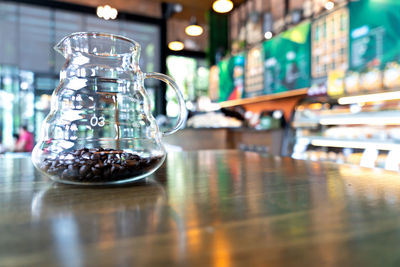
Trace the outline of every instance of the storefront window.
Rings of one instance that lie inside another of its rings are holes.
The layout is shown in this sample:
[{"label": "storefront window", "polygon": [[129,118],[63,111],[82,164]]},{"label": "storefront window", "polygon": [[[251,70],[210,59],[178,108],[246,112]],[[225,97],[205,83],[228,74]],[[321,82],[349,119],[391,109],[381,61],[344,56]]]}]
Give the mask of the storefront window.
[{"label": "storefront window", "polygon": [[[119,34],[135,40],[141,45],[142,51],[139,65],[144,72],[160,71],[160,30],[158,25],[123,20],[107,21],[99,18],[94,14],[87,14],[19,3],[6,3],[0,2],[0,36],[8,36],[0,40],[0,142],[5,143],[13,143],[13,134],[17,133],[20,126],[25,125],[38,136],[40,129],[41,123],[50,110],[50,100],[52,92],[59,83],[58,74],[65,62],[64,58],[53,50],[56,43],[64,37],[74,32],[95,31]],[[150,97],[150,101],[154,103],[154,91],[161,85],[156,81],[148,80],[146,84]]]},{"label": "storefront window", "polygon": [[[198,59],[180,56],[169,56],[167,59],[167,65],[168,75],[174,78],[179,87],[182,91],[185,99],[187,108],[192,111],[196,109],[196,102],[199,97],[208,95],[208,82],[209,70],[204,59]],[[166,93],[167,107],[167,117],[175,117],[178,115],[179,109],[178,103],[175,94],[171,88],[168,88]]]}]

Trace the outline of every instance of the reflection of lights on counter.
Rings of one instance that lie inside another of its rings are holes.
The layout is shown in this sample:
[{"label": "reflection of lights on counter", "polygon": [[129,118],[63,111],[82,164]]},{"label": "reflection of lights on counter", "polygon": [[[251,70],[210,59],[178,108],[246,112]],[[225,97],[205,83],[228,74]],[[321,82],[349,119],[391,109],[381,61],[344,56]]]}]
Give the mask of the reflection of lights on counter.
[{"label": "reflection of lights on counter", "polygon": [[337,140],[315,139],[311,140],[311,142],[313,146],[333,147],[337,147],[341,148],[345,147],[359,149],[368,149],[389,150],[400,150],[400,144],[377,142],[369,141]]},{"label": "reflection of lights on counter", "polygon": [[349,125],[353,124],[354,125],[400,125],[400,117],[358,117],[360,118],[354,117],[347,117],[349,118],[344,117],[342,118],[325,118],[320,120],[320,124],[323,125]]},{"label": "reflection of lights on counter", "polygon": [[395,91],[397,92],[388,92],[372,94],[365,95],[353,96],[343,97],[338,99],[338,103],[342,105],[348,104],[361,103],[372,102],[376,102],[388,100],[393,100],[400,99],[400,91]]}]

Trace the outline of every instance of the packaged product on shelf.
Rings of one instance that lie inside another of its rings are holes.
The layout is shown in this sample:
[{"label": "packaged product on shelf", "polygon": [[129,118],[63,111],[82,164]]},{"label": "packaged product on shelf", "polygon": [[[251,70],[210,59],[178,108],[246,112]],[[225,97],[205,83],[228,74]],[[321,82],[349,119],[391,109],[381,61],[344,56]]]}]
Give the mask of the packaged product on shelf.
[{"label": "packaged product on shelf", "polygon": [[230,95],[229,100],[239,99],[243,97],[244,91],[244,69],[245,59],[244,54],[239,54],[235,56],[234,57],[234,63],[233,76],[234,90],[232,94]]},{"label": "packaged product on shelf", "polygon": [[309,87],[311,85],[310,72],[311,57],[310,46],[310,22],[305,21],[286,31],[263,43],[264,69],[264,86],[265,94],[285,92],[285,91]]},{"label": "packaged product on shelf", "polygon": [[400,88],[400,64],[396,62],[391,62],[387,64],[385,69],[384,72],[383,83],[385,88],[393,89],[398,88],[396,89]]},{"label": "packaged product on shelf", "polygon": [[372,91],[378,91],[382,89],[383,88],[382,73],[378,68],[372,68],[372,69],[360,75],[360,84],[361,90]]},{"label": "packaged product on shelf", "polygon": [[328,75],[328,85],[327,92],[329,96],[336,96],[343,95],[344,93],[344,82],[345,72],[342,70],[332,70],[334,71],[330,71]]},{"label": "packaged product on shelf", "polygon": [[344,80],[345,90],[347,94],[351,94],[358,93],[360,90],[360,74],[357,72],[348,72]]},{"label": "packaged product on shelf", "polygon": [[218,66],[215,65],[210,68],[209,77],[209,96],[211,100],[217,102],[219,99],[219,70]]},{"label": "packaged product on shelf", "polygon": [[243,93],[244,81],[244,54],[240,54],[220,61],[218,65],[219,69],[219,101],[233,100],[242,98]]},{"label": "packaged product on shelf", "polygon": [[245,78],[245,97],[251,97],[263,94],[264,83],[263,78],[264,75],[263,68],[264,67],[262,47],[261,46],[257,46],[251,49],[250,49],[247,55],[245,69],[246,69]]}]

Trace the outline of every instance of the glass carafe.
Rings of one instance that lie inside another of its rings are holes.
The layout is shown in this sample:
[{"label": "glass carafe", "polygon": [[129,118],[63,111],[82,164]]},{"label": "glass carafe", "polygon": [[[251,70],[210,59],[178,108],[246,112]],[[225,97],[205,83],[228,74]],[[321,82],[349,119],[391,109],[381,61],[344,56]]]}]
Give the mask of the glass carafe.
[{"label": "glass carafe", "polygon": [[[186,110],[183,97],[175,82],[168,76],[157,73],[143,73],[139,67],[140,46],[137,42],[121,36],[103,33],[84,32],[71,34],[60,41],[54,48],[65,57],[66,61],[60,73],[60,84],[53,92],[51,100],[51,110],[42,125],[41,135],[32,153],[32,160],[38,170],[55,181],[72,184],[118,184],[130,182],[140,179],[152,173],[162,165],[166,154],[161,141],[162,135],[174,133],[182,126],[186,118]],[[172,87],[177,95],[180,111],[176,126],[167,132],[161,133],[151,112],[151,106],[144,85],[145,78],[155,78],[167,83]]]}]

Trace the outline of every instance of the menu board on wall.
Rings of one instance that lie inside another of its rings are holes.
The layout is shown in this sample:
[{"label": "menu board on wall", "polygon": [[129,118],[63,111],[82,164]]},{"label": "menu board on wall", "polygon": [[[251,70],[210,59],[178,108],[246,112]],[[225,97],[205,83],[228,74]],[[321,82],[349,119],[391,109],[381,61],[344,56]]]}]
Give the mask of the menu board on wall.
[{"label": "menu board on wall", "polygon": [[242,53],[233,57],[234,62],[233,77],[234,90],[228,99],[229,100],[239,99],[243,97],[244,89],[244,73],[245,61],[245,57],[243,53]]},{"label": "menu board on wall", "polygon": [[378,66],[382,68],[388,62],[396,60],[400,60],[400,33],[399,29],[400,21],[400,1],[396,0],[385,0],[379,1],[366,0],[362,1],[349,2],[350,16],[350,69],[358,71],[362,71],[369,67]]},{"label": "menu board on wall", "polygon": [[260,0],[249,0],[246,2],[247,10],[248,8],[247,13],[248,14],[246,24],[246,44],[249,45],[253,45],[262,41],[263,39],[263,34],[262,29],[263,25],[261,9],[256,9],[256,5],[260,7]]},{"label": "menu board on wall", "polygon": [[245,97],[250,97],[257,96],[263,94],[264,83],[263,82],[264,77],[263,66],[264,61],[263,58],[263,50],[261,44],[249,50],[247,54],[245,72]]},{"label": "menu board on wall", "polygon": [[310,86],[310,22],[306,21],[282,33],[270,40],[264,43],[263,47],[265,59],[264,66],[264,94],[276,93],[294,89],[304,88]]},{"label": "menu board on wall", "polygon": [[219,68],[219,101],[224,101],[238,99],[242,98],[244,85],[244,68],[245,58],[243,54],[239,54],[228,59],[225,59],[219,62],[218,66]]},{"label": "menu board on wall", "polygon": [[219,101],[224,101],[228,100],[229,96],[233,90],[233,62],[232,58],[228,58],[228,59],[221,60],[218,64],[219,72]]},{"label": "menu board on wall", "polygon": [[343,7],[320,17],[313,21],[312,26],[312,41],[311,45],[312,61],[312,77],[315,78],[327,77],[330,71],[339,70],[344,71],[348,69],[348,42],[349,28],[348,24],[349,18],[349,13],[347,7]]}]

